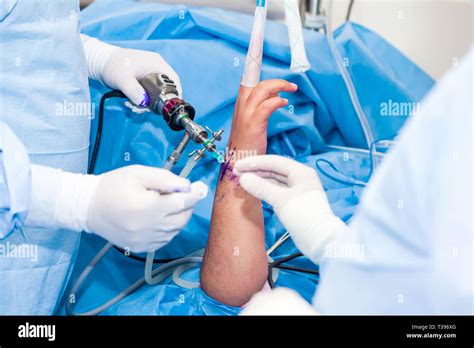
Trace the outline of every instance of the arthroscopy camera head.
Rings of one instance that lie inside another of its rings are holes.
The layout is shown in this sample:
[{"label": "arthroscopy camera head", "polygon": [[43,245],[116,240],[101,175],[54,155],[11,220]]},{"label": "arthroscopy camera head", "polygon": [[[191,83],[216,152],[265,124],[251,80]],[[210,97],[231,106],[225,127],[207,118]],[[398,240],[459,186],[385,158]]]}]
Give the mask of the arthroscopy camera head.
[{"label": "arthroscopy camera head", "polygon": [[152,73],[139,80],[140,84],[144,87],[148,95],[149,99],[148,105],[153,112],[157,114],[162,115],[165,121],[172,130],[179,131],[185,129],[185,127],[181,119],[184,118],[194,120],[195,114],[195,109],[179,97],[179,93],[174,81],[169,78],[166,74]]},{"label": "arthroscopy camera head", "polygon": [[[205,147],[200,151],[200,155],[203,155],[205,151],[211,152],[212,156],[221,161],[223,157],[217,151],[214,142],[221,140],[221,135],[223,131],[214,132],[209,129],[210,133],[198,123],[194,122],[195,110],[192,106],[181,99],[175,83],[165,74],[152,73],[139,80],[140,83],[146,91],[149,99],[147,104],[155,114],[162,115],[165,121],[172,130],[176,131],[185,130],[186,134],[180,142],[171,157],[173,163],[177,162],[181,154],[190,139],[197,144],[201,144]],[[212,137],[208,138],[211,133]]]}]

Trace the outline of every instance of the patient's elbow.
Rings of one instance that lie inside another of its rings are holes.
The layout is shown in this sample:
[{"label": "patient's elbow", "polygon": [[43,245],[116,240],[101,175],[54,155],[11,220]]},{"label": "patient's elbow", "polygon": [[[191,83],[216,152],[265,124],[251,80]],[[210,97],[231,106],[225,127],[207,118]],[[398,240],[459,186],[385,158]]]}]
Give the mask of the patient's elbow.
[{"label": "patient's elbow", "polygon": [[209,272],[204,266],[201,270],[201,288],[207,295],[220,302],[229,306],[240,307],[248,303],[252,296],[263,288],[267,279],[268,267],[266,263],[264,265],[257,267],[250,268],[244,275],[242,272],[233,272],[229,270],[225,275]]}]

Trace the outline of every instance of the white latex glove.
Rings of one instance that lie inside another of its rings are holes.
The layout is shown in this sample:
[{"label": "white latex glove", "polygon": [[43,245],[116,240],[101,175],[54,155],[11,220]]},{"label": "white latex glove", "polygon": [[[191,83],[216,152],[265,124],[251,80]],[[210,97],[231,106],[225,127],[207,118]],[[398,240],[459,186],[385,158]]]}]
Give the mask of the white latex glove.
[{"label": "white latex glove", "polygon": [[173,239],[190,219],[194,205],[207,195],[207,186],[201,182],[190,183],[187,179],[181,178],[163,169],[135,165],[118,169],[98,176],[67,173],[59,170],[40,166],[32,166],[32,195],[29,214],[25,223],[29,225],[58,228],[95,233],[116,245],[134,252],[143,252],[159,249]]},{"label": "white latex glove", "polygon": [[314,308],[296,292],[290,289],[281,287],[270,291],[263,291],[254,295],[250,301],[244,308],[240,315],[318,315]]},{"label": "white latex glove", "polygon": [[238,161],[234,164],[234,174],[240,176],[239,181],[242,188],[252,195],[267,202],[273,206],[275,212],[282,223],[287,229],[299,250],[314,262],[319,263],[324,255],[324,246],[333,238],[335,231],[347,228],[345,224],[333,214],[318,176],[315,170],[291,159],[274,155],[251,156]]},{"label": "white latex glove", "polygon": [[157,53],[148,51],[122,48],[104,43],[96,39],[81,34],[84,49],[87,63],[89,77],[99,81],[111,88],[122,91],[131,101],[136,107],[132,108],[134,111],[139,112],[148,109],[144,108],[147,100],[145,91],[138,81],[140,79],[151,73],[162,73],[168,75],[170,79],[174,81],[181,96],[182,90],[180,78],[171,66]]}]

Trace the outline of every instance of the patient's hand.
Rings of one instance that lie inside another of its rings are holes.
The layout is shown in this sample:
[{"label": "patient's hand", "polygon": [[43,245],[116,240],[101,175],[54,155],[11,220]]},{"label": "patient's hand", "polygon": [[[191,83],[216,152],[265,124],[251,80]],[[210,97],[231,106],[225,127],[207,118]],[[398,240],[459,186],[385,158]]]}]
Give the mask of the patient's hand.
[{"label": "patient's hand", "polygon": [[284,80],[271,80],[262,82],[254,88],[241,87],[239,93],[232,121],[232,128],[228,146],[229,151],[225,162],[222,166],[215,197],[208,243],[201,271],[201,287],[209,295],[219,301],[229,305],[240,306],[246,303],[254,293],[262,289],[267,277],[268,269],[264,235],[263,215],[260,201],[248,194],[239,186],[232,173],[232,166],[233,162],[246,156],[266,153],[267,141],[267,126],[269,118],[274,111],[283,106],[287,105],[288,101],[278,96],[278,92],[293,92],[297,90],[297,86]]},{"label": "patient's hand", "polygon": [[230,151],[235,147],[239,149],[254,150],[259,154],[265,154],[267,143],[267,129],[268,121],[272,113],[279,108],[288,104],[288,100],[280,97],[277,93],[284,92],[295,92],[297,89],[297,85],[284,80],[273,79],[260,82],[255,88],[240,87],[235,110],[232,122],[232,127],[229,144]]}]

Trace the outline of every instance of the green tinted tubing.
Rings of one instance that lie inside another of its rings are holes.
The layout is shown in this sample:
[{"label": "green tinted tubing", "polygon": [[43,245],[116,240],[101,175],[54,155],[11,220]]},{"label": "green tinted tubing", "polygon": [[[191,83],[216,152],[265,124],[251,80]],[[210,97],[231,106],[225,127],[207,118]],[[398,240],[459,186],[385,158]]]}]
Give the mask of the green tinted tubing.
[{"label": "green tinted tubing", "polygon": [[211,152],[211,156],[215,158],[220,164],[224,162],[223,156],[215,152]]}]

